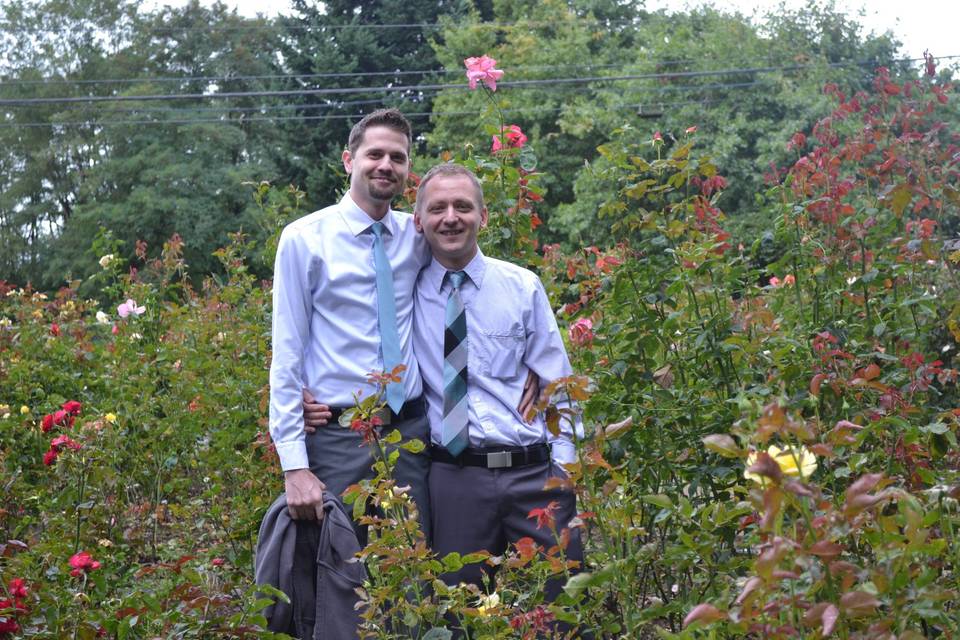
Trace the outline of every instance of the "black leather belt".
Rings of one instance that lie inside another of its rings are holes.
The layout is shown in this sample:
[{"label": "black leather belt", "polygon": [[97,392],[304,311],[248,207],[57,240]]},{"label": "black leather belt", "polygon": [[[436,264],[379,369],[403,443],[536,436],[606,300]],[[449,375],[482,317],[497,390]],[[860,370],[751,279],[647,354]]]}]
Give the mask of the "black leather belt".
[{"label": "black leather belt", "polygon": [[[423,394],[417,398],[406,401],[399,412],[394,412],[386,407],[378,414],[381,418],[385,426],[393,423],[422,417],[426,415],[426,404]],[[339,420],[343,412],[353,408],[351,407],[330,407],[330,411],[332,415],[331,419],[328,421],[328,425],[334,425],[339,424]],[[347,424],[340,426],[348,427],[351,425]]]},{"label": "black leather belt", "polygon": [[524,447],[499,447],[467,448],[457,456],[453,456],[444,448],[435,444],[431,445],[430,452],[433,461],[464,466],[476,466],[490,469],[520,467],[547,462],[550,458],[550,447],[544,443]]}]

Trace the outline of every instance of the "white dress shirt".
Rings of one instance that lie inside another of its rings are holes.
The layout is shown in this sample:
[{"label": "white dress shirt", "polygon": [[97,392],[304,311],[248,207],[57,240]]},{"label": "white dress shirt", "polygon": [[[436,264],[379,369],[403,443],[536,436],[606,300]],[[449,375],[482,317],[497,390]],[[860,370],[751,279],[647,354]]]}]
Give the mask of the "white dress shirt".
[{"label": "white dress shirt", "polygon": [[[283,470],[309,468],[303,430],[302,389],[307,388],[317,400],[334,407],[353,407],[355,392],[365,397],[376,390],[367,380],[367,373],[384,369],[380,341],[373,246],[372,219],[347,194],[340,202],[290,223],[282,232],[276,256],[273,287],[273,348],[270,375],[270,430]],[[413,293],[418,273],[429,260],[429,250],[422,235],[415,231],[412,215],[391,210],[383,217],[385,251],[392,267],[399,337],[401,342],[405,398],[409,400],[421,396],[422,384],[412,347]]]},{"label": "white dress shirt", "polygon": [[[550,433],[541,414],[529,425],[517,412],[528,370],[536,372],[543,385],[573,372],[552,310],[542,284],[535,274],[513,264],[484,256],[480,251],[464,269],[467,275],[460,289],[466,313],[468,351],[467,386],[470,447],[527,446],[550,441],[554,461],[564,464],[575,460],[572,436],[575,426],[561,418],[561,434],[557,438]],[[452,286],[446,277],[447,269],[434,259],[421,273],[417,288],[414,330],[414,345],[424,383],[433,443],[441,443],[443,396],[443,364],[445,309]],[[575,422],[578,438],[584,434],[579,416]]]}]

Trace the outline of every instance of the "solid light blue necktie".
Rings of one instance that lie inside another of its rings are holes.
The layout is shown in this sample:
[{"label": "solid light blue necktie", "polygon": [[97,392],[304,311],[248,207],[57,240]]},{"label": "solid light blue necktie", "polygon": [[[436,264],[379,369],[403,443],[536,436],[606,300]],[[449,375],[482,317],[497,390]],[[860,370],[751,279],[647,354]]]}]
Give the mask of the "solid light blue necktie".
[{"label": "solid light blue necktie", "polygon": [[443,378],[444,382],[441,444],[453,456],[459,455],[468,444],[468,420],[467,373],[468,349],[466,313],[460,294],[460,288],[466,275],[462,270],[447,274],[453,288],[447,302],[445,316]]},{"label": "solid light blue necktie", "polygon": [[[399,333],[396,322],[397,318],[392,269],[385,251],[382,235],[385,226],[378,220],[371,226],[374,237],[373,249],[376,279],[378,314],[384,372],[389,372],[402,362]],[[403,384],[394,382],[387,385],[386,390],[387,404],[395,413],[399,413],[404,403],[405,397]]]}]

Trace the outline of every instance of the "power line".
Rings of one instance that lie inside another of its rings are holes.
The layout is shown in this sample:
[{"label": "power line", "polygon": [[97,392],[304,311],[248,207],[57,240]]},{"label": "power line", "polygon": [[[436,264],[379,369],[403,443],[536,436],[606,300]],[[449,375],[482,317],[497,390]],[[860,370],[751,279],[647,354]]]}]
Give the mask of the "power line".
[{"label": "power line", "polygon": [[[251,107],[213,106],[208,107],[202,106],[189,107],[181,109],[139,107],[110,109],[109,113],[130,113],[139,114],[158,113],[167,114],[213,112],[225,115],[237,113],[253,113],[273,111],[299,110],[340,109],[352,106],[375,104],[383,104],[383,99],[371,99],[369,100],[341,101],[326,103],[304,104],[287,104],[273,105],[265,104]],[[736,83],[717,83],[698,85],[672,85],[648,88],[646,92],[658,94],[677,91],[688,92],[746,88],[769,83],[763,81],[752,81]],[[417,99],[406,99],[401,95],[401,101],[415,104],[422,103],[421,94],[417,94]],[[64,110],[79,110],[87,108],[79,105],[64,106]],[[587,87],[572,89],[576,92],[587,91]],[[70,124],[64,122],[59,124]]]},{"label": "power line", "polygon": [[[88,86],[92,85],[203,82],[211,83],[256,80],[303,80],[334,78],[387,77],[439,74],[462,75],[465,71],[461,68],[453,69],[440,68],[436,69],[378,71],[370,72],[336,72],[305,74],[272,74],[220,76],[168,76],[133,78],[120,78],[73,80],[55,78],[38,80],[0,80],[0,86],[48,86],[69,85]],[[608,64],[565,65],[563,69],[599,69],[622,68],[630,65],[619,64]],[[557,65],[519,65],[510,67],[511,72],[555,70]],[[693,59],[675,59],[647,62],[657,66],[688,64],[698,62]],[[828,63],[832,65],[864,65],[877,64],[873,61],[848,61],[842,62]],[[924,58],[904,58],[890,61],[888,63],[899,63],[922,62]],[[960,58],[960,54],[951,56],[937,56],[938,60]],[[668,76],[671,72],[662,72]]]},{"label": "power line", "polygon": [[[99,128],[115,126],[216,124],[238,126],[253,122],[316,121],[355,119],[363,117],[362,111],[348,114],[329,114],[313,116],[302,115],[288,116],[259,116],[235,118],[199,118],[101,121],[68,121],[56,122],[0,123],[0,128],[18,127],[23,128],[52,127],[86,127]],[[604,105],[603,108],[624,108],[628,106],[638,108],[663,108],[693,104],[714,104],[728,100],[737,101],[741,94],[736,94],[731,96],[667,102],[653,100],[625,105]],[[411,117],[477,115],[477,110],[469,111],[441,111],[407,112],[404,116]],[[765,81],[711,85],[703,85],[712,89],[752,89],[769,85]],[[566,107],[520,107],[503,109],[503,113],[548,113],[562,110]],[[155,112],[168,114],[191,113],[193,110],[155,110]],[[357,101],[364,104],[383,104],[379,99],[372,101]]]},{"label": "power line", "polygon": [[[218,118],[177,120],[146,120],[95,122],[24,123],[0,123],[0,128],[17,127],[66,127],[79,126],[92,127],[156,125],[226,124],[235,126],[249,122],[256,122],[298,120],[308,121],[353,119],[362,117],[362,114],[328,114],[316,116],[290,116],[256,117],[228,120]],[[712,104],[723,100],[719,98],[682,101],[665,103],[661,102],[604,105],[604,109],[640,108],[654,106],[663,108],[696,104]],[[477,116],[477,110],[462,111],[424,112],[405,113],[405,117],[412,118],[439,116]],[[545,113],[558,112],[570,107],[568,105],[559,107],[520,107],[504,109],[502,113],[517,113],[526,112]],[[587,106],[573,106],[572,108],[581,109]]]},{"label": "power line", "polygon": [[[284,31],[360,30],[369,29],[377,31],[394,30],[436,30],[451,27],[450,24],[435,22],[433,23],[379,23],[351,24],[319,24],[299,25],[286,23],[282,25],[263,24],[228,27],[160,27],[148,30],[152,33],[164,34],[197,31],[208,32],[261,31],[267,30]],[[492,22],[462,23],[457,27],[496,29],[524,29],[542,27],[555,27],[559,24],[555,21],[536,22],[529,21],[524,23]],[[612,21],[584,20],[578,17],[576,21],[576,26],[605,26],[609,27],[639,25],[638,21],[630,20]]]},{"label": "power line", "polygon": [[[97,103],[104,102],[188,100],[193,99],[205,100],[210,99],[295,96],[326,95],[346,95],[362,93],[389,93],[452,89],[461,90],[467,89],[465,84],[422,84],[375,87],[356,87],[205,93],[128,95],[112,96],[77,96],[42,98],[0,99],[0,106],[21,106],[42,104]],[[504,87],[519,87],[596,82],[613,82],[654,79],[671,79],[797,71],[808,69],[872,65],[877,63],[870,62],[838,62],[821,65],[817,64],[755,67],[699,71],[684,71],[606,76],[593,76],[504,81],[497,84]]]},{"label": "power line", "polygon": [[[39,80],[0,80],[0,86],[36,86],[134,84],[200,82],[214,83],[247,80],[288,80],[338,78],[385,77],[416,75],[447,74],[463,75],[466,69],[460,68],[452,69],[438,68],[436,69],[380,71],[370,72],[338,72],[303,74],[276,74],[217,76],[165,76],[76,80],[54,78]],[[625,68],[626,64],[607,64],[564,65],[564,69],[596,69]],[[510,67],[511,72],[518,71],[556,70],[556,65],[520,65]],[[691,59],[679,59],[655,62],[650,64],[661,65],[689,64],[697,61]]]}]

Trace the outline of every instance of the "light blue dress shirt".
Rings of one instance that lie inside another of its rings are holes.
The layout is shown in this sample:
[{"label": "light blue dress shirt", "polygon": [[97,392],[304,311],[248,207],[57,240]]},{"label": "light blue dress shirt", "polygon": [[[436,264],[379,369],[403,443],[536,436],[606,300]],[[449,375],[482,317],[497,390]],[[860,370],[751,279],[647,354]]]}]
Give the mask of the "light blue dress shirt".
[{"label": "light blue dress shirt", "polygon": [[[367,380],[367,373],[382,370],[372,230],[373,219],[353,202],[348,193],[340,202],[290,223],[281,234],[275,264],[273,288],[273,349],[270,376],[270,430],[283,470],[309,468],[303,430],[302,389],[307,388],[317,400],[336,407],[353,407],[355,392],[365,397],[376,390]],[[419,270],[431,259],[424,237],[415,230],[412,215],[391,210],[383,217],[385,251],[393,271],[398,330],[401,344],[405,398],[409,400],[422,395],[422,382],[412,348],[413,294]]]},{"label": "light blue dress shirt", "polygon": [[[527,374],[530,368],[539,375],[542,387],[555,379],[573,374],[572,369],[552,310],[542,284],[535,274],[513,264],[484,256],[480,251],[463,271],[468,275],[460,289],[467,316],[469,428],[469,447],[522,446],[551,442],[553,460],[564,464],[575,460],[575,450],[572,440],[575,427],[579,438],[584,434],[579,417],[574,425],[562,419],[560,437],[550,434],[541,415],[530,425],[517,412]],[[414,344],[424,383],[433,443],[440,443],[442,431],[443,383],[443,342],[445,309],[452,285],[445,276],[447,269],[433,259],[420,275],[416,296]]]}]

